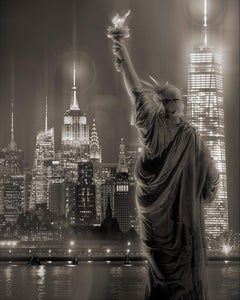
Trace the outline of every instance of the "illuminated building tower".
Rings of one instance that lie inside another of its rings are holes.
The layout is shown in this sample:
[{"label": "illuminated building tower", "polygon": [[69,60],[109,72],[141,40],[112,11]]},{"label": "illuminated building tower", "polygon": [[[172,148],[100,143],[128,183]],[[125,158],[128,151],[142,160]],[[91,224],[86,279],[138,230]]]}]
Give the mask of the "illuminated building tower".
[{"label": "illuminated building tower", "polygon": [[224,122],[223,86],[222,83],[222,70],[221,55],[213,48],[207,45],[207,4],[206,0],[204,2],[204,44],[196,48],[190,53],[188,75],[187,117],[192,124],[198,131],[211,151],[211,153],[216,163],[216,166],[220,173],[220,181],[216,198],[211,204],[206,207],[205,212],[205,223],[206,231],[209,236],[217,237],[223,232],[228,230],[228,213],[227,190],[225,147]]},{"label": "illuminated building tower", "polygon": [[24,155],[22,150],[17,148],[17,146],[14,140],[14,118],[13,101],[11,105],[12,106],[11,115],[11,139],[8,145],[0,151],[0,215],[5,213],[4,212],[4,185],[7,179],[11,175],[19,175],[23,174],[23,159]]},{"label": "illuminated building tower", "polygon": [[100,164],[102,160],[101,155],[101,150],[99,142],[99,140],[96,127],[95,119],[94,117],[90,137],[90,146],[89,150],[90,158],[93,162],[100,162]]},{"label": "illuminated building tower", "polygon": [[9,176],[6,180],[4,184],[4,215],[7,223],[15,224],[17,221],[19,215],[26,212],[26,207],[25,186],[25,175],[12,175],[14,176]]},{"label": "illuminated building tower", "polygon": [[68,181],[65,181],[64,184],[65,188],[64,189],[64,197],[66,213],[65,215],[68,219],[71,225],[73,225],[75,224],[76,216],[76,187],[77,183]]},{"label": "illuminated building tower", "polygon": [[101,150],[99,142],[98,134],[97,132],[95,118],[93,118],[93,122],[90,137],[90,144],[89,151],[90,159],[93,163],[94,171],[94,181],[96,189],[95,205],[96,207],[96,220],[99,224],[100,223],[101,215],[101,184],[102,182],[101,177],[99,177],[98,167],[102,160],[101,155]]},{"label": "illuminated building tower", "polygon": [[96,216],[95,201],[95,185],[93,179],[93,165],[91,161],[84,162],[78,162],[78,182],[76,188],[76,223],[79,225],[93,225]]},{"label": "illuminated building tower", "polygon": [[61,155],[62,165],[64,169],[66,178],[70,181],[77,182],[77,170],[78,162],[85,161],[89,159],[89,128],[85,114],[81,111],[79,107],[77,98],[76,77],[76,71],[75,64],[74,62],[73,71],[73,83],[71,99],[70,107],[64,115],[64,123],[62,127],[61,150]]},{"label": "illuminated building tower", "polygon": [[45,130],[38,133],[36,140],[36,145],[35,152],[33,169],[32,174],[32,185],[31,189],[30,202],[29,206],[30,210],[34,209],[37,205],[41,204],[45,204],[49,209],[49,184],[47,174],[47,168],[46,161],[53,160],[55,156],[54,143],[54,128],[47,129],[47,97],[46,99],[46,103],[45,124]]},{"label": "illuminated building tower", "polygon": [[128,170],[125,153],[125,147],[123,141],[121,138],[121,142],[119,150],[119,158],[116,175],[115,180],[115,216],[117,219],[119,223],[120,229],[124,232],[128,231],[130,226],[129,211],[129,203],[128,199],[129,193],[129,181]]},{"label": "illuminated building tower", "polygon": [[7,173],[11,175],[16,175],[23,174],[23,151],[20,149],[18,149],[16,144],[14,140],[14,119],[13,102],[12,102],[11,123],[11,140],[7,147],[2,149],[0,152],[0,167],[1,171],[0,173]]}]

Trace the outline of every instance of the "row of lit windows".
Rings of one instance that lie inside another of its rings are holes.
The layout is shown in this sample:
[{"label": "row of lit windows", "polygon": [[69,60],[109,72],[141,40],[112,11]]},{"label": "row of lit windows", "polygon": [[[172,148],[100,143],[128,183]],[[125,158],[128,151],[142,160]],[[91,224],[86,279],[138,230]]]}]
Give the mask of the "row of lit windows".
[{"label": "row of lit windows", "polygon": [[119,192],[128,192],[129,188],[128,185],[117,185],[116,187],[116,191]]}]

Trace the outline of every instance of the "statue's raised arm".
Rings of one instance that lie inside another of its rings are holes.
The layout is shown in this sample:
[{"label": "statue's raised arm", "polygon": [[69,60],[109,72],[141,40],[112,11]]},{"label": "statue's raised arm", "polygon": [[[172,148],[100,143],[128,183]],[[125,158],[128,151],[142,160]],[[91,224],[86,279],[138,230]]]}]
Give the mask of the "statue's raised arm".
[{"label": "statue's raised arm", "polygon": [[113,17],[112,21],[113,25],[108,28],[107,36],[113,40],[113,51],[115,58],[115,64],[117,71],[122,72],[125,84],[129,95],[134,105],[135,97],[132,92],[136,89],[143,88],[140,80],[136,73],[132,63],[128,52],[126,47],[124,43],[124,39],[130,37],[129,27],[125,25],[126,18],[130,15],[130,10],[121,18],[118,13]]}]

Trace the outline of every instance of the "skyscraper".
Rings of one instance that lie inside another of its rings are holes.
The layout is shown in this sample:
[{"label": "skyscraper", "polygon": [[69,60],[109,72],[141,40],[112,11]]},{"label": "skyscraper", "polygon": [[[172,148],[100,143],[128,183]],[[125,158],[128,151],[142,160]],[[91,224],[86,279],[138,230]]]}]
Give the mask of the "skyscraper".
[{"label": "skyscraper", "polygon": [[90,136],[90,146],[89,150],[90,160],[92,161],[93,165],[93,177],[96,189],[95,197],[96,215],[96,222],[100,223],[101,217],[101,188],[102,180],[99,171],[99,165],[101,165],[102,160],[101,153],[101,149],[100,145],[96,126],[95,118],[94,116]]},{"label": "skyscraper", "polygon": [[211,236],[216,237],[228,229],[228,209],[227,186],[225,147],[224,120],[223,90],[222,77],[222,68],[221,55],[212,47],[208,46],[207,25],[207,1],[204,0],[204,43],[196,48],[191,52],[189,57],[188,80],[187,118],[198,131],[211,151],[211,153],[216,163],[217,168],[220,173],[220,181],[216,198],[212,203],[205,208],[205,220],[206,232]]},{"label": "skyscraper", "polygon": [[70,181],[77,182],[77,170],[78,162],[84,160],[89,159],[89,127],[87,123],[86,115],[80,110],[77,98],[76,75],[76,67],[74,61],[73,70],[73,83],[71,99],[70,107],[64,115],[64,123],[62,127],[61,148],[61,157],[62,165],[64,169],[66,178]]},{"label": "skyscraper", "polygon": [[49,184],[47,174],[47,166],[46,161],[53,160],[55,156],[54,141],[54,128],[48,129],[47,126],[47,97],[46,99],[45,123],[45,130],[39,132],[36,139],[36,145],[35,149],[34,162],[32,174],[32,183],[29,207],[31,210],[35,208],[37,204],[45,204],[49,209]]},{"label": "skyscraper", "polygon": [[115,181],[116,180],[108,178],[102,185],[101,183],[101,219],[100,217],[101,222],[105,219],[106,215],[106,211],[108,203],[108,201],[110,201],[111,207],[112,216],[115,217]]},{"label": "skyscraper", "polygon": [[65,196],[64,198],[65,191],[64,193],[65,186],[63,174],[61,166],[60,161],[55,159],[56,160],[46,160],[45,162],[46,174],[48,183],[49,195],[49,208],[50,212],[53,212],[60,216],[66,215],[66,211]]},{"label": "skyscraper", "polygon": [[2,172],[0,172],[1,173],[7,173],[11,175],[16,175],[23,174],[23,151],[20,149],[18,149],[16,144],[14,140],[14,116],[13,103],[12,101],[11,122],[11,139],[7,147],[3,148],[0,152],[0,169],[2,169]]},{"label": "skyscraper", "polygon": [[25,191],[25,175],[12,175],[7,178],[4,184],[4,215],[7,223],[16,224],[18,217],[21,213],[25,213],[26,202]]},{"label": "skyscraper", "polygon": [[90,137],[90,146],[89,150],[90,158],[93,162],[100,162],[101,164],[102,159],[101,154],[101,150],[98,136],[95,119],[94,117],[93,122]]},{"label": "skyscraper", "polygon": [[[106,207],[107,199],[104,197],[106,196],[105,192],[108,188],[107,189],[107,184],[104,188],[103,186],[107,181],[111,180],[113,184],[115,190],[115,176],[117,167],[117,163],[101,163],[95,162],[94,164],[93,162],[94,177],[94,181],[96,189],[96,197],[95,201],[96,205],[96,222],[102,222],[105,216],[105,211],[104,207]],[[114,196],[113,194],[113,198],[110,198],[113,200]],[[112,207],[114,211],[114,206],[112,206]]]},{"label": "skyscraper", "polygon": [[15,175],[13,176],[19,175],[19,176],[23,174],[23,157],[24,157],[22,149],[18,149],[14,139],[14,112],[13,101],[11,104],[11,139],[8,145],[0,151],[0,215],[5,213],[4,212],[6,207],[5,197],[4,199],[5,187],[5,183],[7,183],[10,177],[8,176],[12,175],[10,176]]},{"label": "skyscraper", "polygon": [[124,232],[128,231],[130,226],[129,209],[129,182],[128,169],[126,159],[125,150],[125,146],[122,138],[121,141],[119,151],[119,158],[116,175],[115,182],[115,216],[117,219],[119,223],[120,229]]},{"label": "skyscraper", "polygon": [[95,198],[95,185],[93,179],[93,165],[91,161],[84,162],[78,162],[78,182],[76,188],[76,223],[80,225],[93,225],[96,217]]}]

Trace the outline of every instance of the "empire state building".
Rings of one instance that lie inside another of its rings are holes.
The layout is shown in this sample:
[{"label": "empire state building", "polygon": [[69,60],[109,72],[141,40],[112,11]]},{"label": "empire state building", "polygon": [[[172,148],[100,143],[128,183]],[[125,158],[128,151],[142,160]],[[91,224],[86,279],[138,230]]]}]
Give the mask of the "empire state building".
[{"label": "empire state building", "polygon": [[89,159],[89,127],[87,123],[87,119],[85,114],[80,110],[77,98],[76,75],[76,66],[74,61],[73,68],[73,85],[72,89],[71,98],[70,108],[65,112],[64,117],[64,123],[62,127],[61,148],[61,160],[62,166],[64,170],[65,176],[67,180],[77,182],[77,166],[79,161],[85,161]]}]

